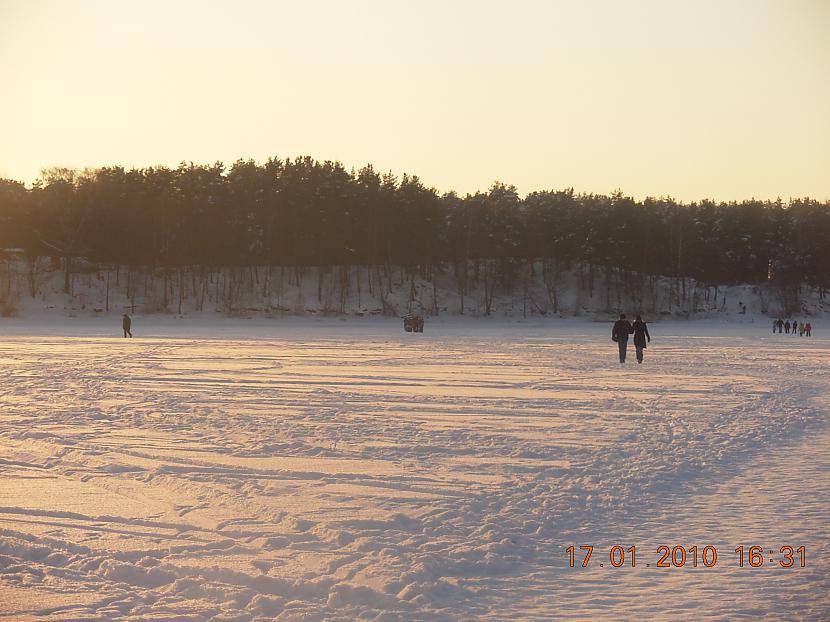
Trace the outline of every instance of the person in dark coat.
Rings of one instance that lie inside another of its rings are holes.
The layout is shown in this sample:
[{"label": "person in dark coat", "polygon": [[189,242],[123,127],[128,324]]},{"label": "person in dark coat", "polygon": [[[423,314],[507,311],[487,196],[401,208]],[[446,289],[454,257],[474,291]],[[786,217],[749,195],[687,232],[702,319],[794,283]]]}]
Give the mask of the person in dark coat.
[{"label": "person in dark coat", "polygon": [[122,320],[122,326],[124,333],[125,338],[129,337],[132,338],[131,327],[131,319],[128,314],[124,313]]},{"label": "person in dark coat", "polygon": [[779,334],[782,333],[784,322],[783,320],[779,318],[778,321],[778,332]]},{"label": "person in dark coat", "polygon": [[634,336],[633,339],[638,363],[643,363],[643,350],[647,347],[646,343],[650,341],[650,335],[646,323],[642,320],[641,315],[638,314],[632,328]]},{"label": "person in dark coat", "polygon": [[797,320],[793,320],[792,329],[792,334],[795,335],[798,329],[798,322]]},{"label": "person in dark coat", "polygon": [[618,321],[616,321],[612,329],[612,340],[618,343],[620,364],[622,364],[626,361],[627,345],[629,336],[633,331],[632,325],[626,318],[625,314],[621,313]]},{"label": "person in dark coat", "polygon": [[790,324],[789,320],[787,320],[784,325],[786,335],[790,333]]}]

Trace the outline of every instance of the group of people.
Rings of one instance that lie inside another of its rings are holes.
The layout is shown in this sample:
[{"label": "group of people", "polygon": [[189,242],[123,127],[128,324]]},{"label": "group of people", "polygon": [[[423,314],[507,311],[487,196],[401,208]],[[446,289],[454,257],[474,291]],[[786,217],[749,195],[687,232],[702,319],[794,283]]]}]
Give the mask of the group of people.
[{"label": "group of people", "polygon": [[640,365],[643,362],[644,350],[647,346],[647,342],[650,342],[650,335],[646,324],[642,319],[641,315],[638,314],[633,324],[627,320],[625,314],[621,313],[618,319],[613,326],[612,331],[612,340],[618,344],[619,352],[619,359],[621,364],[625,363],[627,351],[629,335],[634,335],[633,340],[635,348],[637,360]]},{"label": "group of people", "polygon": [[801,336],[811,336],[812,327],[810,322],[803,322],[799,323],[797,320],[793,320],[792,323],[788,320],[785,321],[779,318],[773,322],[773,333],[782,333],[782,331],[786,334],[798,334]]}]

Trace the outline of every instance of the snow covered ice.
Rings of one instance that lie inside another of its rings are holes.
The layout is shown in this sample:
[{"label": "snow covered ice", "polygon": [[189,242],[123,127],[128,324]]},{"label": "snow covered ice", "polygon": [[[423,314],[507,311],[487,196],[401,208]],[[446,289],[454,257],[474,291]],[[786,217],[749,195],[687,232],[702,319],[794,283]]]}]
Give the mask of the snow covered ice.
[{"label": "snow covered ice", "polygon": [[[655,323],[642,367],[632,357],[621,367],[608,325],[576,320],[520,323],[450,320],[428,322],[425,334],[404,334],[396,320],[197,322],[136,318],[133,340],[119,338],[117,324],[84,319],[59,326],[7,320],[0,329],[0,620],[273,620],[830,619],[830,436],[828,420],[830,342],[819,329],[811,339],[770,334],[766,324]],[[754,546],[806,548],[806,567],[739,567],[734,548]],[[716,567],[655,568],[660,546],[717,546]],[[637,545],[637,567],[610,568],[608,550]],[[566,547],[594,545],[590,567],[569,568]]]}]

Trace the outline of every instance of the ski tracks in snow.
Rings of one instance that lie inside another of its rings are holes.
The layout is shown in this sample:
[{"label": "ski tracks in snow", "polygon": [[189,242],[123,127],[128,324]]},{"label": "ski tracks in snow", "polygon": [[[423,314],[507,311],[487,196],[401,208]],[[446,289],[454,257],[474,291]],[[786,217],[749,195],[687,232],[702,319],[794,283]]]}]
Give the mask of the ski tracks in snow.
[{"label": "ski tracks in snow", "polygon": [[3,484],[0,488],[0,618],[167,620],[550,619],[551,608],[567,602],[574,617],[591,617],[627,601],[625,591],[610,595],[605,610],[563,565],[564,548],[579,538],[637,537],[637,524],[648,524],[649,536],[668,534],[678,516],[660,511],[668,503],[706,491],[727,494],[759,451],[819,429],[827,417],[813,399],[829,387],[820,362],[829,352],[825,341],[758,347],[754,339],[662,337],[641,365],[618,366],[606,341],[587,334],[579,347],[516,329],[497,339],[430,335],[404,341],[374,337],[212,340],[60,338],[11,338],[0,343],[5,379],[0,389]]}]

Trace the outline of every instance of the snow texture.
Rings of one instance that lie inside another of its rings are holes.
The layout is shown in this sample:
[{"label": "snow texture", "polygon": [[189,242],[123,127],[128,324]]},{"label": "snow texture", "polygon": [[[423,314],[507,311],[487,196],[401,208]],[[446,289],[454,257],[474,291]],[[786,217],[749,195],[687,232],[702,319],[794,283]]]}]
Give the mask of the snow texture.
[{"label": "snow texture", "polygon": [[[816,322],[812,338],[774,334],[765,323],[664,322],[651,324],[652,340],[643,365],[618,363],[609,324],[570,320],[551,323],[428,321],[424,334],[404,334],[398,321],[380,319],[198,322],[136,318],[133,339],[120,339],[118,321],[77,318],[58,325],[0,319],[0,620],[160,620],[173,621],[677,619],[830,619],[830,432],[828,416],[830,341]],[[742,545],[774,548],[807,546],[806,567],[739,568],[734,548]],[[657,546],[717,546],[717,567],[655,568]],[[638,547],[638,566],[611,569],[607,552],[615,545]],[[566,547],[587,544],[596,547],[590,567],[569,568]]]}]

